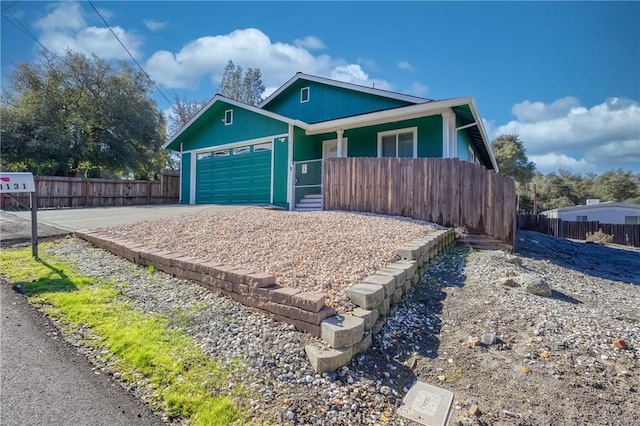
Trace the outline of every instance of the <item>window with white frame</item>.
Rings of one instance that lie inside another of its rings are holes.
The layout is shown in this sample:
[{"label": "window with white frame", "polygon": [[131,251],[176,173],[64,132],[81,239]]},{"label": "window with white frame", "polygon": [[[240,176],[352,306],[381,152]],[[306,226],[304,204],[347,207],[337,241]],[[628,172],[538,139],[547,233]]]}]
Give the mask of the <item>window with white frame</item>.
[{"label": "window with white frame", "polygon": [[404,129],[378,133],[378,157],[402,157],[415,158],[417,155],[417,128],[411,128],[407,129]]},{"label": "window with white frame", "polygon": [[310,91],[309,87],[305,87],[301,89],[300,96],[300,102],[303,103],[307,102],[309,101]]},{"label": "window with white frame", "polygon": [[231,110],[226,110],[225,113],[223,121],[224,121],[225,125],[229,125],[232,124],[233,120],[233,110],[229,109]]},{"label": "window with white frame", "polygon": [[475,161],[475,153],[471,145],[468,145],[468,161],[474,163]]},{"label": "window with white frame", "polygon": [[576,221],[581,222],[587,222],[588,220],[587,216],[585,215],[577,215],[576,217]]},{"label": "window with white frame", "polygon": [[635,225],[640,224],[640,216],[625,216],[625,224],[630,225]]},{"label": "window with white frame", "polygon": [[249,146],[245,146],[245,147],[234,148],[233,151],[233,155],[241,155],[250,153],[250,148]]}]

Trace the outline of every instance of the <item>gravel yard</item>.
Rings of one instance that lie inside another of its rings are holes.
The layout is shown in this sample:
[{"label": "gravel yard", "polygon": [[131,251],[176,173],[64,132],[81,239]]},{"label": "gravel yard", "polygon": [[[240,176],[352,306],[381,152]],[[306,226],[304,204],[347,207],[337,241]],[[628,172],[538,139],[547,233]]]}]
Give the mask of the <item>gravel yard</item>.
[{"label": "gravel yard", "polygon": [[[521,255],[522,266],[511,264],[503,253],[455,247],[439,258],[374,339],[372,348],[335,373],[315,374],[306,359],[303,345],[315,339],[223,296],[209,292],[196,284],[138,266],[72,237],[47,250],[74,264],[85,274],[127,283],[120,296],[135,309],[167,315],[173,324],[191,335],[204,352],[227,364],[242,359],[247,367],[228,379],[230,388],[241,384],[255,393],[242,407],[251,422],[274,424],[348,424],[409,425],[396,414],[402,398],[416,379],[448,389],[455,393],[450,425],[636,425],[640,385],[640,252],[621,248],[574,242],[531,232],[518,232],[516,251]],[[502,277],[526,272],[542,275],[554,290],[551,297],[537,296],[496,283]],[[91,335],[81,329],[65,336],[97,364],[96,370],[112,374],[124,383],[124,378],[92,346]],[[134,379],[126,387],[148,402],[153,391]],[[622,338],[628,349],[618,349],[612,342]],[[469,344],[475,338],[489,341],[485,344]],[[479,409],[474,417],[469,410],[475,405]]]},{"label": "gravel yard", "polygon": [[441,226],[405,218],[329,211],[303,213],[252,208],[223,211],[207,211],[165,219],[99,229],[101,233],[126,240],[138,242],[154,248],[165,248],[177,253],[193,255],[206,260],[241,266],[256,272],[264,272],[276,275],[280,285],[327,294],[329,305],[340,312],[353,308],[343,291],[393,261],[396,249],[408,241],[423,237]]}]

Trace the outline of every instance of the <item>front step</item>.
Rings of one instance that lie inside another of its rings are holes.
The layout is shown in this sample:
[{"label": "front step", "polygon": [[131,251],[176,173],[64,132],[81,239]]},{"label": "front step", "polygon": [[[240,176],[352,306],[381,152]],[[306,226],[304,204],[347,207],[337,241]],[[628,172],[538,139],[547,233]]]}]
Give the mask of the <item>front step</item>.
[{"label": "front step", "polygon": [[310,194],[305,196],[301,199],[299,203],[295,204],[295,211],[319,211],[323,210],[322,195],[320,194]]},{"label": "front step", "polygon": [[469,246],[474,249],[481,250],[500,250],[510,252],[514,249],[510,245],[505,243],[490,236],[486,235],[467,235],[463,238],[456,239],[456,245],[464,245]]}]

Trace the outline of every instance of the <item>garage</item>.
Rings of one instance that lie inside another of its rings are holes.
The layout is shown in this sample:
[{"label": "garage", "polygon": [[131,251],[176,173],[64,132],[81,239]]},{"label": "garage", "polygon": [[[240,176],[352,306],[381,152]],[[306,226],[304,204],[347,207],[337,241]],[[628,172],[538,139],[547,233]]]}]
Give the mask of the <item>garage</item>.
[{"label": "garage", "polygon": [[195,203],[200,204],[261,204],[270,202],[271,194],[272,142],[216,150],[196,154],[196,195]]}]

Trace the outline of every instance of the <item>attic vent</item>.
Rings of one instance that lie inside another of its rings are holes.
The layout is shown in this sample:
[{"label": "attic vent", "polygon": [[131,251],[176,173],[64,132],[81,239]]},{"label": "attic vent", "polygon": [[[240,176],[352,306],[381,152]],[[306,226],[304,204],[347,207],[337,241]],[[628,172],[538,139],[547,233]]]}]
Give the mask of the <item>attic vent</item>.
[{"label": "attic vent", "polygon": [[229,109],[231,110],[226,110],[225,113],[224,117],[222,121],[223,121],[225,125],[229,125],[232,124],[233,120],[233,110]]},{"label": "attic vent", "polygon": [[300,98],[300,102],[303,103],[308,102],[309,100],[309,87],[306,87],[301,89]]},{"label": "attic vent", "polygon": [[598,199],[587,199],[586,201],[586,205],[596,205],[600,203],[600,200]]}]

